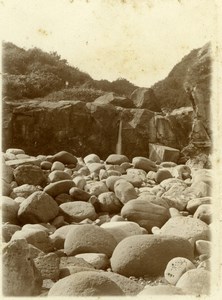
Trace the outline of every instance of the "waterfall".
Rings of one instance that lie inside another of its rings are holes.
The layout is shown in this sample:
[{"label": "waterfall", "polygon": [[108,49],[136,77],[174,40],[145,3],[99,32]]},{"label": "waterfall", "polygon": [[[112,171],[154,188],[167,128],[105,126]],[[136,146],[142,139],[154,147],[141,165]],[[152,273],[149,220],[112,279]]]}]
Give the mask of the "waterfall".
[{"label": "waterfall", "polygon": [[120,120],[119,125],[118,138],[116,146],[116,154],[122,154],[122,120]]}]

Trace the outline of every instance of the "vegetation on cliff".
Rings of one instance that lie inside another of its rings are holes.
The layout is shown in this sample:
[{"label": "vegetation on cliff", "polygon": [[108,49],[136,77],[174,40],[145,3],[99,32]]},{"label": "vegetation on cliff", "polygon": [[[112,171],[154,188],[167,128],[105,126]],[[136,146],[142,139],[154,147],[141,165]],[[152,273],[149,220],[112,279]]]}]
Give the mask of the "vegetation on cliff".
[{"label": "vegetation on cliff", "polygon": [[[93,97],[98,94],[98,98],[102,93],[98,90],[105,91],[110,91],[127,96],[137,87],[125,79],[120,78],[112,82],[105,80],[93,80],[89,74],[81,71],[77,68],[69,65],[68,62],[55,52],[47,53],[38,48],[34,48],[27,50],[21,48],[9,42],[3,42],[3,97],[6,96],[12,99],[32,98],[44,97],[53,92],[56,99],[60,96],[65,97],[67,93],[69,99],[74,98],[80,94],[80,89],[82,89],[86,96]],[[55,91],[61,91],[57,96]],[[64,91],[68,86],[69,92]]]}]

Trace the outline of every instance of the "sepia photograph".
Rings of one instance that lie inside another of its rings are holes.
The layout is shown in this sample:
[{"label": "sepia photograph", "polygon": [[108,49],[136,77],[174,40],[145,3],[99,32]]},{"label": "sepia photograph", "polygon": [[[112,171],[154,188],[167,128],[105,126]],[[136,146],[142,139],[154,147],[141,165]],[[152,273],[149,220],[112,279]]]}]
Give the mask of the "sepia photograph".
[{"label": "sepia photograph", "polygon": [[222,248],[221,236],[222,208],[221,127],[222,120],[219,87],[222,81],[219,37],[222,32],[219,22],[222,4],[215,0],[0,0],[1,65],[1,215],[2,219],[1,242],[1,277],[2,297],[107,297],[130,296],[147,299],[154,296],[200,297],[206,299],[219,299],[222,280]]}]

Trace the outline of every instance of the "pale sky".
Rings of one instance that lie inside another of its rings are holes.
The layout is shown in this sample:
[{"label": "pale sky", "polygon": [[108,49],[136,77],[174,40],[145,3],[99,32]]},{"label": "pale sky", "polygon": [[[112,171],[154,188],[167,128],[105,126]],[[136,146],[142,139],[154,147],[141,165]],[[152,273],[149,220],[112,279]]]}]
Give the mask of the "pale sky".
[{"label": "pale sky", "polygon": [[125,78],[137,85],[148,87],[167,76],[173,66],[181,60],[183,56],[189,53],[192,49],[201,47],[209,41],[214,40],[217,29],[217,16],[216,1],[212,0],[87,0],[0,0],[0,8],[2,23],[0,30],[3,40],[13,42],[18,46],[27,49],[35,46],[47,52],[55,51],[68,61],[69,65],[75,66],[88,73],[95,79],[103,79],[114,80],[120,77]]}]

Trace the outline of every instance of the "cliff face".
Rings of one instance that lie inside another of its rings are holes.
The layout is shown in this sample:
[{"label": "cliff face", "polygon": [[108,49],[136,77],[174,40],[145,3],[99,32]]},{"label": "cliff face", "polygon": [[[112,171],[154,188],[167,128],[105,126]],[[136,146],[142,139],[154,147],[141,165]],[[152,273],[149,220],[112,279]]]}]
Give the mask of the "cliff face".
[{"label": "cliff face", "polygon": [[[22,104],[8,103],[4,105],[5,110],[4,117],[5,119],[3,131],[3,150],[12,147],[23,148],[25,152],[33,155],[44,154],[53,154],[64,149],[78,156],[82,156],[91,153],[97,153],[101,158],[105,158],[110,154],[116,152],[116,146],[118,141],[120,122],[121,121],[122,152],[130,158],[137,155],[148,156],[149,150],[149,143],[159,143],[174,147],[181,148],[187,145],[192,125],[192,109],[173,114],[169,116],[164,116],[146,109],[130,109],[92,103],[86,103],[78,101],[61,101],[56,103],[50,102],[37,102],[33,101]],[[182,126],[183,121],[187,126]],[[178,127],[180,133],[178,136]]]},{"label": "cliff face", "polygon": [[[48,154],[53,154],[61,150],[67,150],[77,156],[83,156],[94,152],[104,159],[110,154],[116,152],[116,146],[120,135],[122,142],[122,153],[131,158],[135,156],[149,156],[149,143],[156,143],[177,148],[181,150],[191,143],[196,147],[209,146],[211,132],[210,121],[210,88],[211,68],[210,45],[206,45],[198,50],[194,50],[175,66],[166,79],[153,86],[155,97],[145,98],[145,93],[137,90],[137,100],[132,109],[126,99],[113,98],[105,104],[98,100],[93,102],[81,101],[44,101],[36,100],[21,102],[9,101],[3,104],[3,150],[9,148],[23,148],[29,155]],[[169,107],[170,113],[152,112],[152,98],[159,102],[161,108]],[[119,102],[128,104],[121,106]]]}]

